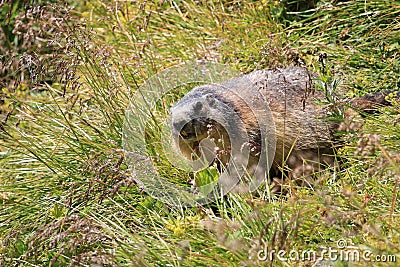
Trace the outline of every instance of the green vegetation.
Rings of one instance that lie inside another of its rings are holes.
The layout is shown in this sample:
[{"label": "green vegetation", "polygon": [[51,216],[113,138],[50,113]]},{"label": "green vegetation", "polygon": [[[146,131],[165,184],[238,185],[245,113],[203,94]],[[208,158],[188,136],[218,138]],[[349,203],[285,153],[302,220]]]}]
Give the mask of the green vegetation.
[{"label": "green vegetation", "polygon": [[[393,98],[391,107],[382,108],[379,113],[360,119],[363,127],[357,130],[345,128],[341,137],[343,145],[338,151],[340,168],[319,173],[312,188],[288,184],[285,195],[271,195],[268,187],[261,188],[253,194],[231,194],[213,204],[191,209],[169,207],[142,192],[132,177],[126,165],[122,148],[122,129],[125,111],[130,99],[147,78],[166,68],[189,60],[200,59],[227,64],[242,72],[271,67],[305,64],[329,83],[339,83],[335,90],[341,99],[384,90],[400,91],[400,3],[396,1],[298,1],[151,1],[147,2],[91,0],[52,5],[43,1],[14,1],[2,4],[1,17],[10,18],[1,21],[0,44],[0,195],[0,266],[261,266],[311,266],[314,262],[304,261],[287,262],[277,259],[260,261],[256,255],[262,248],[290,251],[321,250],[325,247],[337,248],[337,241],[345,241],[359,251],[369,250],[375,255],[396,255],[396,262],[352,262],[341,260],[329,263],[335,266],[397,266],[400,259],[400,204],[398,196],[400,173],[400,104]],[[193,176],[173,169],[162,158],[157,162],[159,170],[173,180],[188,184]],[[172,95],[159,104],[158,117],[179,95]],[[157,132],[150,132],[153,148],[157,149]],[[324,52],[328,57],[322,63],[318,60]]]}]

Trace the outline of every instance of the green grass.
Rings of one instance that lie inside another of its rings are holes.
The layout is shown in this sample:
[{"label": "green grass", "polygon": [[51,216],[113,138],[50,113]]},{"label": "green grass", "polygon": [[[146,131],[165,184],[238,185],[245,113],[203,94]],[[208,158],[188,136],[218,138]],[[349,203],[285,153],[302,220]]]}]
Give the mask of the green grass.
[{"label": "green grass", "polygon": [[[341,81],[336,92],[343,98],[389,89],[399,91],[400,73],[400,2],[380,1],[318,1],[316,6],[299,12],[293,11],[295,4],[275,1],[248,2],[242,1],[211,2],[165,1],[144,4],[104,1],[88,1],[86,5],[77,4],[61,34],[66,38],[54,37],[63,49],[54,54],[60,63],[61,74],[70,79],[55,79],[51,84],[22,82],[19,86],[5,85],[2,91],[0,138],[0,265],[9,266],[118,266],[258,266],[266,263],[257,260],[257,252],[264,248],[303,251],[309,249],[321,251],[323,247],[337,248],[336,242],[341,239],[360,250],[369,249],[375,254],[400,256],[400,228],[398,190],[400,155],[400,105],[384,108],[379,113],[367,116],[362,129],[342,135],[344,145],[337,151],[341,159],[339,168],[318,174],[313,188],[287,185],[288,195],[270,195],[268,185],[253,194],[230,194],[214,203],[197,208],[172,208],[140,191],[123,159],[122,132],[125,111],[131,98],[148,78],[164,69],[189,60],[202,59],[226,64],[242,72],[271,67],[293,65],[299,57],[313,70],[329,81]],[[172,168],[162,157],[157,164],[164,176],[177,183],[188,184],[193,177],[187,173]],[[180,95],[172,94],[161,103],[155,113],[159,118]],[[285,262],[275,258],[272,266],[310,266],[308,261]],[[350,263],[337,261],[333,266],[378,266],[371,262]],[[327,53],[327,67],[323,70],[318,58],[321,53]],[[157,152],[159,141],[157,131],[149,131],[154,135],[152,149]],[[397,262],[385,262],[381,266],[396,266]],[[379,144],[373,141],[379,136]]]}]

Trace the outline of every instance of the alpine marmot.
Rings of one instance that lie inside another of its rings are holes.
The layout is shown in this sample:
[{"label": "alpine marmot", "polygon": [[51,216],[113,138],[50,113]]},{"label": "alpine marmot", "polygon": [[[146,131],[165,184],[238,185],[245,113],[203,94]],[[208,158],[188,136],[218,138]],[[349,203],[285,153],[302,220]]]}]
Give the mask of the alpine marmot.
[{"label": "alpine marmot", "polygon": [[[280,69],[266,70],[258,70],[220,84],[199,86],[195,88],[182,98],[176,105],[171,108],[172,124],[172,131],[178,136],[176,142],[181,152],[189,159],[193,160],[201,155],[199,145],[204,138],[210,138],[215,144],[215,157],[213,162],[217,163],[220,169],[226,167],[232,155],[232,141],[240,139],[240,133],[246,133],[247,137],[246,141],[250,152],[247,170],[252,173],[259,159],[263,128],[274,127],[275,141],[275,151],[271,165],[274,171],[286,166],[292,170],[305,162],[309,162],[314,167],[322,163],[329,165],[333,164],[333,148],[334,134],[338,129],[339,123],[329,119],[332,110],[328,103],[322,90],[315,90],[315,84],[318,80],[318,76],[305,68],[299,67],[289,67]],[[366,110],[376,104],[384,104],[385,99],[383,94],[376,94],[347,101],[349,105],[360,109]],[[267,105],[274,122],[256,120],[258,113],[262,105]],[[262,102],[256,97],[257,93],[263,97]],[[230,136],[230,131],[238,132]],[[252,107],[250,103],[256,103]]]}]

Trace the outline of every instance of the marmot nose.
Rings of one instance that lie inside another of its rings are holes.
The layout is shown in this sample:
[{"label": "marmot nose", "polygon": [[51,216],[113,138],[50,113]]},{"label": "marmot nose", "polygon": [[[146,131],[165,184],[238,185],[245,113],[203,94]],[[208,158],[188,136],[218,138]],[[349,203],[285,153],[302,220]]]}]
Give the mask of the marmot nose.
[{"label": "marmot nose", "polygon": [[195,120],[191,120],[184,125],[180,131],[180,135],[185,139],[195,139],[200,130],[198,126],[198,122]]},{"label": "marmot nose", "polygon": [[186,130],[182,130],[180,133],[180,136],[184,139],[188,140],[191,139],[196,139],[196,133],[194,132],[187,132]]},{"label": "marmot nose", "polygon": [[188,122],[187,120],[181,120],[183,121],[175,122],[173,124],[173,130],[177,131],[175,132],[180,132]]},{"label": "marmot nose", "polygon": [[204,135],[207,131],[206,125],[202,121],[195,119],[193,119],[189,121],[181,121],[173,124],[174,130],[180,133],[180,136],[184,139],[197,139],[197,137]]}]

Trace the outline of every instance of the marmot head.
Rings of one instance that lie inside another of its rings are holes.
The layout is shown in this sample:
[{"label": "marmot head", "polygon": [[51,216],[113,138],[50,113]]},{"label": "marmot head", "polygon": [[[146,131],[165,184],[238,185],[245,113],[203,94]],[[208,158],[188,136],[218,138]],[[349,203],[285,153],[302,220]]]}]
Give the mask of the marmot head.
[{"label": "marmot head", "polygon": [[[225,120],[225,119],[221,112],[221,105],[217,105],[217,96],[218,86],[209,86],[197,87],[181,99],[176,105],[171,108],[171,124],[172,134],[175,141],[183,155],[190,160],[194,160],[195,158],[200,156],[199,145],[202,140],[206,138],[209,138],[216,143],[224,143],[220,141],[227,138],[223,136],[225,132],[221,125]],[[227,139],[224,146],[216,145],[215,149],[218,150],[223,149],[228,141]]]}]

